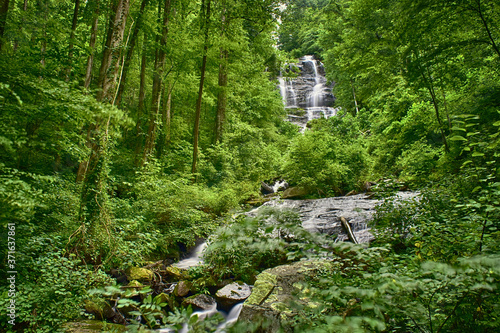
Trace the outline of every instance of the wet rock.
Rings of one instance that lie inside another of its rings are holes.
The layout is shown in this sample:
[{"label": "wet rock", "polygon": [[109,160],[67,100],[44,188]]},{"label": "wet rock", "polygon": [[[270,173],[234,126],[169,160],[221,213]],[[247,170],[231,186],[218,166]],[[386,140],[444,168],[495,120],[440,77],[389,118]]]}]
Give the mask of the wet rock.
[{"label": "wet rock", "polygon": [[127,275],[129,278],[129,280],[146,281],[151,281],[153,278],[153,272],[150,270],[143,268],[134,267],[130,267],[127,271]]},{"label": "wet rock", "polygon": [[208,310],[213,308],[216,303],[215,299],[212,297],[205,294],[199,294],[186,298],[183,302],[183,306],[192,305],[197,308],[203,310]]},{"label": "wet rock", "polygon": [[301,282],[313,280],[318,272],[326,268],[332,269],[335,263],[328,261],[301,261],[288,265],[284,265],[266,270],[259,274],[256,281],[250,297],[244,302],[242,310],[239,317],[239,321],[245,321],[253,323],[258,322],[263,318],[267,325],[260,328],[259,332],[266,333],[277,332],[281,329],[286,333],[293,333],[293,327],[294,317],[299,315],[296,311],[297,308],[292,306],[292,302],[298,302],[300,305],[308,307],[317,307],[318,304],[311,302],[308,298]]},{"label": "wet rock", "polygon": [[244,283],[241,284],[237,283],[233,283],[228,285],[217,291],[216,298],[220,306],[224,309],[228,309],[235,304],[243,301],[249,297],[251,293],[250,286]]},{"label": "wet rock", "polygon": [[[381,200],[375,200],[364,194],[357,194],[357,195],[308,200],[272,200],[253,210],[251,214],[256,215],[262,207],[275,207],[281,209],[293,209],[298,211],[302,224],[303,228],[311,232],[316,232],[334,236],[341,242],[349,239],[342,226],[340,218],[343,217],[348,221],[357,240],[361,243],[367,243],[373,240],[374,238],[370,231],[368,224],[372,219],[375,212],[375,206],[382,202]],[[413,198],[418,195],[418,192],[399,192],[389,200],[399,201]]]}]

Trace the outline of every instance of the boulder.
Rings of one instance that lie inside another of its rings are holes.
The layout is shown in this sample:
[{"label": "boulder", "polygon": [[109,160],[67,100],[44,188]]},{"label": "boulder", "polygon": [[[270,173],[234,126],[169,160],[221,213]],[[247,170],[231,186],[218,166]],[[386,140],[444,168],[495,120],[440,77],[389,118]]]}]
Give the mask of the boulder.
[{"label": "boulder", "polygon": [[302,187],[290,187],[284,191],[281,196],[284,199],[299,197],[302,197],[308,194],[308,190]]},{"label": "boulder", "polygon": [[244,283],[241,284],[237,283],[232,283],[218,290],[216,294],[216,298],[221,308],[226,309],[231,308],[235,304],[243,301],[249,297],[251,293],[251,287]]},{"label": "boulder", "polygon": [[239,317],[239,321],[246,321],[251,323],[264,322],[259,332],[266,333],[277,332],[281,330],[286,333],[293,333],[293,327],[294,317],[299,315],[294,306],[292,306],[292,302],[298,302],[300,306],[313,307],[320,306],[312,302],[308,298],[301,282],[313,280],[319,271],[327,268],[332,270],[334,262],[326,261],[302,261],[265,270],[258,276],[251,294],[249,298],[244,302],[242,310]]},{"label": "boulder", "polygon": [[174,295],[179,297],[183,297],[189,294],[190,290],[192,285],[191,282],[182,280],[184,281],[180,281],[176,286],[174,290]]},{"label": "boulder", "polygon": [[188,273],[186,269],[179,268],[174,266],[168,266],[165,271],[166,275],[167,275],[173,278],[173,280],[179,281],[180,280],[187,279],[188,277]]},{"label": "boulder", "polygon": [[215,299],[212,297],[208,295],[204,294],[199,294],[186,298],[183,302],[183,306],[191,305],[195,307],[195,309],[208,310],[213,308],[216,303]]},{"label": "boulder", "polygon": [[130,267],[127,271],[127,275],[129,278],[129,280],[147,281],[151,281],[152,280],[154,275],[152,271],[144,268],[132,267]]}]

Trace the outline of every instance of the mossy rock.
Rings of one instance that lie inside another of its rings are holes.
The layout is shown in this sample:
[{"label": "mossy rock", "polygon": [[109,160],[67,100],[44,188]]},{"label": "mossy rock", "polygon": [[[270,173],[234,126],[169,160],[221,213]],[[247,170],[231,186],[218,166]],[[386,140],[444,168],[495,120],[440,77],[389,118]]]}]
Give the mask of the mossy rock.
[{"label": "mossy rock", "polygon": [[127,275],[129,278],[129,280],[147,281],[151,281],[152,280],[154,275],[152,271],[144,268],[134,267],[130,267],[127,271]]},{"label": "mossy rock", "polygon": [[291,304],[296,301],[305,306],[314,308],[318,306],[307,297],[307,291],[303,287],[302,282],[314,280],[319,271],[326,269],[333,269],[334,262],[326,261],[302,261],[287,265],[278,266],[264,271],[258,275],[250,296],[244,303],[239,320],[255,323],[262,319],[267,323],[267,327],[262,326],[259,332],[266,333],[281,331],[286,333],[293,332],[293,325],[295,317],[299,315]]},{"label": "mossy rock", "polygon": [[101,320],[112,318],[115,314],[111,306],[106,301],[102,301],[98,303],[90,300],[86,300],[85,303],[85,308],[86,312],[87,312],[94,315],[96,319]]},{"label": "mossy rock", "polygon": [[96,320],[83,320],[81,321],[64,323],[63,327],[66,333],[99,333],[104,331],[121,332],[126,332],[127,328],[122,325],[114,324]]},{"label": "mossy rock", "polygon": [[298,198],[306,196],[309,192],[306,188],[300,187],[291,187],[287,189],[281,194],[281,196],[283,199],[294,198]]},{"label": "mossy rock", "polygon": [[173,278],[173,280],[179,281],[180,280],[189,279],[189,275],[187,271],[188,270],[183,269],[173,266],[168,266],[166,269],[165,273],[169,276]]}]

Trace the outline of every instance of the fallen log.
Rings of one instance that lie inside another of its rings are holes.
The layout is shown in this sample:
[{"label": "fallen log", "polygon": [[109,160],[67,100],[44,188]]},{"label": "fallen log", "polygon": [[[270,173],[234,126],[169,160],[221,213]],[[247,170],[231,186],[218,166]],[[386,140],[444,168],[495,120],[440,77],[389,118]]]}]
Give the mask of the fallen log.
[{"label": "fallen log", "polygon": [[350,225],[347,220],[343,217],[341,216],[340,218],[342,225],[344,228],[350,241],[354,243],[355,244],[359,244],[352,230]]}]

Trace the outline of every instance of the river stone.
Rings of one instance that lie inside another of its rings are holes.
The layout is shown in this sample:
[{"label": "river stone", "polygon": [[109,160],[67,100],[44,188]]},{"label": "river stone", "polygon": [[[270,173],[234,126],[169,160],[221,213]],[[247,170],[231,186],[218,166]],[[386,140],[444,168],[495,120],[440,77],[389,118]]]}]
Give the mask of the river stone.
[{"label": "river stone", "polygon": [[265,323],[258,332],[265,333],[278,332],[281,328],[285,333],[289,333],[293,332],[293,321],[295,316],[299,315],[290,304],[297,301],[301,306],[316,307],[320,305],[311,302],[305,294],[302,287],[301,282],[313,280],[319,271],[327,268],[332,270],[334,262],[326,261],[302,261],[265,270],[258,275],[250,297],[244,302],[242,310],[239,317],[239,321],[246,321],[252,323]]},{"label": "river stone", "polygon": [[174,295],[179,297],[183,297],[187,295],[190,291],[192,284],[188,281],[180,281],[176,286],[174,290]]},{"label": "river stone", "polygon": [[251,293],[251,289],[247,284],[243,283],[242,284],[236,283],[232,283],[218,290],[216,294],[217,301],[222,308],[227,309],[231,307],[235,304],[245,300],[249,297]]},{"label": "river stone", "polygon": [[129,277],[129,280],[147,281],[151,281],[153,278],[153,272],[150,270],[143,268],[134,267],[130,267],[127,272],[127,276]]},{"label": "river stone", "polygon": [[214,306],[216,302],[214,298],[208,295],[204,294],[199,294],[186,298],[183,302],[183,306],[192,305],[202,310],[208,310],[214,308]]}]

